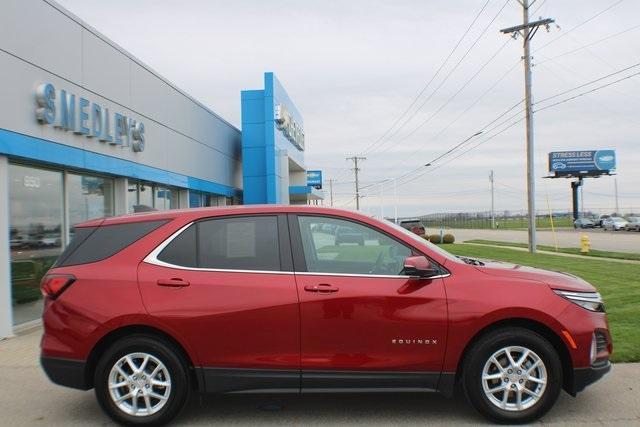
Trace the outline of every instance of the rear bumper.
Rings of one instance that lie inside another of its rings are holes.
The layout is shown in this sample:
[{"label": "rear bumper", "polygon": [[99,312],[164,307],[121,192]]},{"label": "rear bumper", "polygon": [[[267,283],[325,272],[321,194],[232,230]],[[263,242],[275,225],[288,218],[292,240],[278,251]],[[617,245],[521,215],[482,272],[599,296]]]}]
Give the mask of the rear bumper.
[{"label": "rear bumper", "polygon": [[72,388],[83,390],[87,390],[92,387],[87,380],[85,369],[86,365],[85,361],[51,357],[41,356],[41,366],[48,377],[53,383]]},{"label": "rear bumper", "polygon": [[587,368],[575,368],[573,372],[573,389],[569,392],[573,395],[585,389],[589,385],[597,381],[610,371],[611,367],[611,363],[607,360],[599,362]]}]

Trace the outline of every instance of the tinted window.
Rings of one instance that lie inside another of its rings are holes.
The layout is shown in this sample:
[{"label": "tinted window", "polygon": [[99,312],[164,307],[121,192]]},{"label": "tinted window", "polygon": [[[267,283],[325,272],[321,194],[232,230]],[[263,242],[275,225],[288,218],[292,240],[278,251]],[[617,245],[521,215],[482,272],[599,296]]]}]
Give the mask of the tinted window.
[{"label": "tinted window", "polygon": [[298,218],[306,264],[308,272],[360,274],[397,275],[402,273],[405,258],[412,254],[412,250],[394,239],[372,228],[350,221],[324,217],[299,216]]},{"label": "tinted window", "polygon": [[203,268],[277,271],[281,269],[278,236],[277,216],[259,216],[255,217],[222,218],[197,222],[198,233],[197,242],[197,266]]},{"label": "tinted window", "polygon": [[[76,246],[72,240],[70,247],[75,246],[75,250],[66,257],[60,259],[58,266],[65,266],[89,263],[99,261],[107,258],[115,254],[149,233],[165,223],[165,219],[160,221],[150,221],[102,226],[87,236],[85,236],[83,241]],[[74,240],[84,237],[77,232],[84,229],[80,227],[75,234]]]},{"label": "tinted window", "polygon": [[60,256],[54,265],[55,266],[62,266],[70,255],[74,253],[79,246],[96,230],[96,227],[79,227],[71,230],[72,237],[70,243]]},{"label": "tinted window", "polygon": [[157,257],[161,261],[176,265],[188,267],[197,267],[196,252],[196,225],[192,225],[181,233],[168,244]]}]

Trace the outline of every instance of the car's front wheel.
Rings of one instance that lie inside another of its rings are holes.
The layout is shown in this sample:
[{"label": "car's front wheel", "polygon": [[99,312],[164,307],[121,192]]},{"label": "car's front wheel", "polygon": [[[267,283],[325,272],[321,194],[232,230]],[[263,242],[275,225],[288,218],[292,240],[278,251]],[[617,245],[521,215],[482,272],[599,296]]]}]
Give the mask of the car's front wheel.
[{"label": "car's front wheel", "polygon": [[551,408],[557,399],[562,385],[562,366],[556,350],[545,338],[528,329],[514,327],[501,329],[490,334],[477,341],[468,353],[463,370],[463,385],[468,399],[479,412],[491,420],[502,423],[526,423],[539,418]]},{"label": "car's front wheel", "polygon": [[118,423],[129,425],[159,425],[167,423],[176,416],[185,405],[189,393],[189,378],[187,368],[179,353],[170,342],[147,335],[132,335],[113,344],[103,355],[96,368],[94,379],[96,397],[104,411]]}]

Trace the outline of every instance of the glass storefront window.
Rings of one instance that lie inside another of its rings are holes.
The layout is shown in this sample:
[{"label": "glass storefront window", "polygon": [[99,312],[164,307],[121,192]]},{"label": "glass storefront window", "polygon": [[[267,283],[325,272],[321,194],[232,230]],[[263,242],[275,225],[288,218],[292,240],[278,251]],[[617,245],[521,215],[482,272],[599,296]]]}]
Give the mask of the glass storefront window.
[{"label": "glass storefront window", "polygon": [[111,216],[114,214],[114,183],[113,179],[85,175],[69,174],[67,177],[67,189],[69,204],[69,223],[71,228],[76,224],[90,219]]},{"label": "glass storefront window", "polygon": [[63,242],[63,176],[62,172],[11,164],[9,168],[9,210],[11,266],[11,280],[12,300],[14,308],[13,319],[14,325],[39,318],[42,312],[42,304],[39,286],[42,277],[50,267],[62,250]]},{"label": "glass storefront window", "polygon": [[222,196],[217,196],[216,194],[206,193],[199,191],[189,190],[189,207],[203,207],[220,206],[220,200],[225,198]]},{"label": "glass storefront window", "polygon": [[189,193],[189,207],[192,208],[202,207],[203,206],[202,193],[195,191],[190,190]]},{"label": "glass storefront window", "polygon": [[179,190],[174,188],[143,182],[130,181],[128,191],[128,212],[130,213],[146,211],[151,209],[162,210],[174,209],[179,208]]},{"label": "glass storefront window", "polygon": [[[73,235],[73,225],[94,218],[113,216],[115,212],[115,179],[72,172],[66,172],[12,163],[9,167],[9,208],[11,271],[11,285],[14,325],[40,318],[42,311],[42,300],[39,286],[41,279],[61,253],[69,237]],[[180,189],[130,179],[128,189],[128,212],[138,212],[153,209],[163,210],[179,208]],[[205,199],[211,195],[203,193],[198,196],[203,203],[211,203]],[[70,230],[64,229],[66,223]]]},{"label": "glass storefront window", "polygon": [[152,184],[130,180],[128,184],[128,213],[142,212],[150,210],[154,208],[153,188]]}]

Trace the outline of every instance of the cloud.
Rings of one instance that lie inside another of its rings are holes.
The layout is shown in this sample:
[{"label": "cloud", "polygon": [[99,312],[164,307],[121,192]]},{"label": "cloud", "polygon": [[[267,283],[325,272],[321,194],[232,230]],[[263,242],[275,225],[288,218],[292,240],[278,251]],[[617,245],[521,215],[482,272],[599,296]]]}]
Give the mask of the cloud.
[{"label": "cloud", "polygon": [[[309,147],[306,157],[308,167],[325,169],[325,177],[337,179],[335,203],[346,203],[353,198],[349,164],[344,158],[364,150],[386,132],[434,73],[482,5],[474,1],[283,1],[129,1],[89,2],[82,0],[59,0],[61,4],[235,125],[240,125],[240,90],[261,87],[263,71],[275,71],[304,116]],[[509,3],[482,38],[482,29],[505,3],[492,1],[443,71],[416,104],[421,105],[472,43],[480,38],[475,48],[417,114],[378,151],[367,152],[361,175],[364,183],[402,175],[431,160],[480,129],[523,97],[522,66],[516,65],[522,53],[520,40],[509,42],[474,80],[438,112],[439,108],[508,40],[498,29],[517,24],[522,18],[517,2]],[[640,154],[638,148],[640,76],[535,115],[537,198],[539,207],[546,208],[546,190],[550,191],[550,206],[560,210],[571,206],[568,180],[546,180],[546,153],[556,150],[616,148],[619,161],[618,188],[622,207],[640,212]],[[534,99],[542,99],[639,61],[640,28],[572,53],[568,52],[638,24],[640,2],[624,2],[574,31],[569,31],[607,6],[602,1],[545,2],[537,14],[554,17],[562,30],[540,31],[534,40]],[[499,210],[525,209],[525,164],[524,123],[520,123],[460,158],[400,187],[400,215],[413,215],[438,210],[488,210],[488,172],[495,169],[497,183],[504,186],[495,203]],[[612,177],[585,182],[585,207],[615,208]],[[370,187],[362,205],[371,210],[379,204],[379,186]],[[460,115],[513,66],[513,70],[467,112]],[[394,192],[391,183],[385,185],[385,195]]]}]

